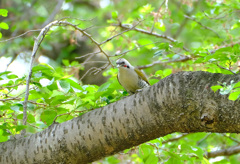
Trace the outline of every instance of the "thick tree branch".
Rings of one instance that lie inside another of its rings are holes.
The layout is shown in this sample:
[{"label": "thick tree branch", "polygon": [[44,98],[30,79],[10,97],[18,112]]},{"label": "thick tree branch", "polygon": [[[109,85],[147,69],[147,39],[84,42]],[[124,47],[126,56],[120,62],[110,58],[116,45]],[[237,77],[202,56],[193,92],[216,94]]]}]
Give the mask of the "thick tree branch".
[{"label": "thick tree branch", "polygon": [[88,163],[123,150],[170,133],[177,132],[187,133],[194,132],[240,133],[240,101],[229,101],[227,95],[220,95],[219,92],[214,93],[210,87],[220,82],[230,83],[231,80],[240,81],[240,75],[233,75],[213,74],[206,72],[180,72],[169,76],[150,87],[146,88],[141,92],[127,97],[102,108],[96,109],[66,122],[59,124],[54,124],[44,131],[16,140],[11,140],[0,144],[0,163],[7,163],[11,160],[14,163]]}]

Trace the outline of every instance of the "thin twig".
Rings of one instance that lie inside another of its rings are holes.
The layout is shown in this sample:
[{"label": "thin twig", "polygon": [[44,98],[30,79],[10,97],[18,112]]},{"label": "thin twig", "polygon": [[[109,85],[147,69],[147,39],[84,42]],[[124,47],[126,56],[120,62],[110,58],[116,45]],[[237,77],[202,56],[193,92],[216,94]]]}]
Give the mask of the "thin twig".
[{"label": "thin twig", "polygon": [[157,19],[158,19],[161,7],[162,7],[166,0],[164,0],[161,4],[157,11],[156,19],[154,16],[154,20],[151,30],[151,34],[154,30],[155,24]]},{"label": "thin twig", "polygon": [[182,62],[187,61],[191,59],[191,57],[185,56],[183,58],[175,59],[175,60],[161,61],[156,61],[150,64],[146,65],[138,66],[138,69],[143,69],[151,67],[156,65],[163,64],[171,63],[178,62]]},{"label": "thin twig", "polygon": [[142,22],[140,20],[138,23],[134,25],[130,28],[129,28],[122,32],[115,35],[100,43],[100,45],[104,44],[110,41],[114,38],[120,35],[122,35],[122,34],[127,32],[133,29]]},{"label": "thin twig", "polygon": [[[228,15],[233,12],[231,12],[222,16],[219,16],[220,14],[218,15],[219,17],[216,16],[216,17],[210,17],[206,14],[206,12],[203,11],[204,15],[210,19],[221,19],[225,17]],[[221,13],[222,14],[222,13]]]},{"label": "thin twig", "polygon": [[115,53],[115,55],[111,56],[108,57],[115,57],[120,56],[121,57],[127,53],[135,50],[146,46],[158,43],[161,43],[158,41],[156,42],[155,42],[143,45],[139,46],[129,50],[125,51],[121,53]]},{"label": "thin twig", "polygon": [[27,31],[24,33],[14,37],[12,37],[8,39],[0,41],[1,42],[5,42],[18,38],[23,36],[31,32],[37,32],[42,30],[40,29],[36,29],[38,30],[31,30]]},{"label": "thin twig", "polygon": [[[11,98],[0,99],[0,101],[5,102],[6,101],[19,100],[19,101],[23,98],[13,97],[9,97]],[[34,101],[29,100],[27,101],[33,104],[43,106],[48,106],[46,104],[42,103],[38,103]]]},{"label": "thin twig", "polygon": [[83,21],[93,21],[96,17],[89,19],[82,19],[74,17],[64,17],[58,20],[61,21],[67,19],[73,19]]},{"label": "thin twig", "polygon": [[42,25],[41,27],[43,27],[47,25],[48,24],[53,21],[56,15],[61,9],[62,5],[64,1],[65,0],[58,0],[58,1],[53,11],[48,18]]},{"label": "thin twig", "polygon": [[180,135],[179,136],[168,139],[169,140],[162,141],[162,144],[165,144],[169,142],[177,141],[190,134],[188,133],[184,133]]},{"label": "thin twig", "polygon": [[84,73],[84,75],[78,80],[81,81],[82,81],[82,80],[89,72],[93,70],[97,70],[99,68],[95,67],[91,67],[88,71]]},{"label": "thin twig", "polygon": [[197,145],[199,145],[211,135],[211,133],[208,133],[207,135],[197,142]]},{"label": "thin twig", "polygon": [[228,138],[233,141],[239,144],[240,144],[240,141],[230,136],[225,135],[227,134],[221,134],[225,137]]},{"label": "thin twig", "polygon": [[216,52],[218,50],[222,48],[230,47],[231,46],[232,47],[237,44],[240,44],[240,41],[239,41],[232,43],[220,46],[217,48],[213,50],[208,51],[212,54]]},{"label": "thin twig", "polygon": [[200,22],[198,21],[194,18],[190,17],[186,15],[184,15],[184,17],[191,20],[195,22],[204,28],[211,31],[217,35],[217,37],[221,38],[220,37],[220,35],[215,31],[211,28],[204,25]]},{"label": "thin twig", "polygon": [[107,54],[102,48],[100,44],[101,43],[99,43],[89,34],[84,30],[78,27],[76,26],[78,25],[75,25],[66,21],[58,21],[57,25],[68,25],[74,28],[79,31],[84,35],[88,37],[98,48],[101,52],[105,55],[112,67],[114,67],[109,57],[109,55],[107,55]]},{"label": "thin twig", "polygon": [[[159,34],[154,32],[148,31],[141,29],[134,27],[136,28],[132,28],[132,25],[128,24],[124,24],[118,23],[120,24],[113,24],[113,26],[118,26],[125,29],[131,29],[135,31],[150,35],[160,38],[162,38],[170,41],[171,42],[177,42],[177,40],[176,40],[171,37],[164,35]],[[184,50],[189,52],[189,50],[185,47],[183,47]]]},{"label": "thin twig", "polygon": [[235,76],[236,74],[236,73],[229,69],[219,65],[220,64],[215,64],[220,68],[226,70],[234,74]]},{"label": "thin twig", "polygon": [[101,51],[96,51],[98,52],[88,53],[79,57],[74,58],[76,59],[80,59],[90,55],[95,55],[101,53]]},{"label": "thin twig", "polygon": [[83,65],[90,63],[104,63],[105,64],[109,62],[105,61],[86,61],[88,62],[83,61],[85,62],[80,64]]}]

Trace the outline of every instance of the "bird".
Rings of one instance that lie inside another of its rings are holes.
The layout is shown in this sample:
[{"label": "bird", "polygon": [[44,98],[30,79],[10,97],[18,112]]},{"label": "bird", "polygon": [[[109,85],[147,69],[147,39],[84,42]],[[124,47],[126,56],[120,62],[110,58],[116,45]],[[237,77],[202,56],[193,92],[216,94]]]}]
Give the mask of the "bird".
[{"label": "bird", "polygon": [[121,58],[116,61],[117,67],[119,69],[118,73],[117,78],[119,82],[129,94],[133,94],[139,91],[143,88],[150,86],[150,84],[147,78],[143,72],[138,69],[133,67],[126,59],[122,58]]}]

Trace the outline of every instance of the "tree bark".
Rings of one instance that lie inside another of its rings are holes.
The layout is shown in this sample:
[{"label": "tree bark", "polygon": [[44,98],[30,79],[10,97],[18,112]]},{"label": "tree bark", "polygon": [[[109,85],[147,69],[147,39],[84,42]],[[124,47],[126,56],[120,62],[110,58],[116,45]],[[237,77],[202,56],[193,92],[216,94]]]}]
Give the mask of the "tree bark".
[{"label": "tree bark", "polygon": [[142,92],[129,96],[107,106],[89,112],[81,116],[60,124],[54,124],[43,131],[24,138],[8,141],[0,144],[0,163],[73,163],[88,163],[137,145],[156,138],[162,136],[175,132],[181,132],[185,133],[196,132],[207,132],[236,133],[240,132],[240,101],[229,101],[227,95],[220,95],[219,92],[214,93],[210,87],[218,82],[227,82],[228,85],[232,79],[236,82],[240,80],[240,75],[232,75],[214,74],[206,72],[180,72],[167,77],[150,87],[144,88]]}]

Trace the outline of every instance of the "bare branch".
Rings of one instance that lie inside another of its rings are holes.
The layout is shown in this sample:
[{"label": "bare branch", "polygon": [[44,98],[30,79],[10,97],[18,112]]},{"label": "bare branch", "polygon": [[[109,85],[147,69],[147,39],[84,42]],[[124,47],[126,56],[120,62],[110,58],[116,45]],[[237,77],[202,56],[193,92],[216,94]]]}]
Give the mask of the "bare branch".
[{"label": "bare branch", "polygon": [[115,57],[120,56],[121,57],[127,53],[140,48],[150,45],[155,44],[160,42],[154,42],[152,43],[151,43],[139,46],[130,50],[125,51],[121,53],[115,53],[115,55],[111,56],[108,57]]},{"label": "bare branch", "polygon": [[[188,20],[186,17],[182,22],[180,26],[176,32],[173,36],[175,38],[177,38],[182,32],[184,28],[188,21]],[[192,10],[188,10],[190,11],[185,14],[187,15],[192,15],[197,9],[199,5],[199,3],[202,1],[196,1],[193,3]],[[180,1],[173,1],[177,7],[179,7],[182,5]],[[181,10],[180,8],[178,9]]]},{"label": "bare branch", "polygon": [[220,64],[215,64],[220,68],[226,70],[236,75],[236,73],[229,69],[219,65]]},{"label": "bare branch", "polygon": [[101,44],[96,41],[93,37],[84,30],[78,27],[76,26],[78,25],[75,25],[66,21],[58,21],[57,24],[54,25],[60,25],[58,26],[64,25],[68,25],[74,28],[79,31],[84,35],[88,37],[98,48],[100,51],[101,52],[105,55],[112,67],[114,67],[109,57],[109,55],[107,55],[107,53],[102,49]]},{"label": "bare branch", "polygon": [[[5,102],[6,101],[19,100],[19,101],[23,98],[13,97],[9,97],[11,98],[1,99],[0,100],[0,101]],[[42,103],[38,103],[34,101],[29,100],[27,101],[33,104],[43,106],[48,106],[46,104]]]},{"label": "bare branch", "polygon": [[209,158],[213,158],[219,156],[230,156],[234,154],[236,154],[240,152],[240,146],[233,146],[226,149],[222,149],[217,151],[209,152],[206,153],[206,157]]},{"label": "bare branch", "polygon": [[98,52],[88,53],[82,56],[74,58],[76,59],[80,59],[90,55],[95,55],[99,53],[101,53],[101,51],[96,51]]},{"label": "bare branch", "polygon": [[212,133],[208,133],[207,135],[197,142],[197,145],[201,144],[201,143],[207,139],[211,134]]},{"label": "bare branch", "polygon": [[211,31],[217,35],[217,37],[221,38],[220,37],[220,35],[215,31],[211,28],[204,25],[200,22],[198,21],[194,18],[190,17],[186,15],[183,16],[186,18],[192,20],[204,28]]},{"label": "bare branch", "polygon": [[162,140],[162,144],[165,144],[169,142],[177,141],[183,138],[188,135],[190,134],[188,133],[184,133],[176,137],[168,139],[169,140],[163,141]]},{"label": "bare branch", "polygon": [[[158,19],[161,7],[162,7],[166,0],[163,0],[163,1],[157,11],[157,14],[155,18],[154,16],[154,20],[151,30],[152,33],[154,30],[155,24],[157,19]],[[166,1],[166,3],[167,3],[167,2]]]},{"label": "bare branch", "polygon": [[[170,41],[171,42],[176,42],[178,41],[168,36],[159,34],[154,32],[148,31],[141,29],[137,28],[132,28],[132,26],[133,25],[127,24],[123,24],[119,23],[121,24],[113,24],[113,26],[118,26],[125,29],[131,29],[131,28],[133,29],[132,30],[140,32],[146,34],[151,35],[156,37],[165,39]],[[186,51],[190,51],[185,47],[182,48]]]},{"label": "bare branch", "polygon": [[[29,93],[30,81],[32,74],[32,69],[36,54],[38,49],[46,34],[49,30],[51,26],[52,26],[58,22],[59,21],[55,21],[53,22],[52,22],[44,27],[41,31],[38,36],[35,40],[32,53],[31,58],[29,69],[29,75],[27,77],[26,85],[26,89],[25,98],[23,104],[23,125],[26,125],[27,117],[27,105]],[[23,136],[26,132],[25,128],[24,131],[23,129],[21,133]]]},{"label": "bare branch", "polygon": [[187,61],[191,59],[191,57],[186,56],[182,56],[184,57],[178,59],[165,61],[156,61],[150,64],[146,65],[138,66],[138,69],[143,69],[151,67],[156,65],[163,64],[171,63],[176,62],[182,62]]},{"label": "bare branch", "polygon": [[24,33],[14,37],[12,37],[8,39],[0,41],[1,42],[5,42],[18,38],[23,36],[31,32],[37,32],[42,30],[40,29],[36,29],[38,30],[31,30],[27,31]]},{"label": "bare branch", "polygon": [[132,27],[127,29],[124,31],[115,35],[100,43],[100,45],[104,44],[109,41],[118,36],[123,34],[124,33],[125,33],[133,29],[138,25],[140,25],[138,24],[142,21],[140,21]]},{"label": "bare branch", "polygon": [[48,24],[53,21],[56,15],[61,9],[62,5],[64,1],[65,0],[58,0],[58,2],[55,7],[53,11],[48,18],[42,25],[42,27],[46,26]]},{"label": "bare branch", "polygon": [[97,70],[99,68],[95,67],[91,67],[88,71],[87,69],[87,73],[86,71],[85,73],[79,80],[79,81],[83,81],[81,80],[89,73],[91,72],[89,71]]},{"label": "bare branch", "polygon": [[232,43],[220,46],[217,48],[213,50],[208,51],[212,54],[216,52],[218,50],[222,48],[230,47],[231,46],[232,47],[237,44],[240,44],[240,41],[239,41]]},{"label": "bare branch", "polygon": [[[221,19],[225,17],[231,13],[228,13],[222,16],[219,16],[219,15],[215,17],[209,17],[207,13],[205,12],[203,12],[205,16],[209,18],[210,19]],[[222,13],[221,12],[221,14],[222,14]]]},{"label": "bare branch", "polygon": [[225,137],[228,138],[233,141],[239,144],[240,144],[240,141],[230,136],[225,135],[227,134],[221,134]]}]

